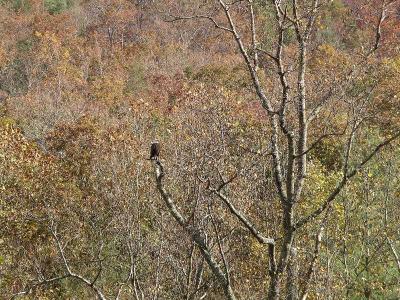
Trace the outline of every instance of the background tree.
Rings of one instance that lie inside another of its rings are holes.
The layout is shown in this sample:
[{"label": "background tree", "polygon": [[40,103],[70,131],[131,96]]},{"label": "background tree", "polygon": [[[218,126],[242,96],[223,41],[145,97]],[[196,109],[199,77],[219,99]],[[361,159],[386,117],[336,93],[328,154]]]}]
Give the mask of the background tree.
[{"label": "background tree", "polygon": [[[398,183],[393,179],[397,171],[397,143],[393,141],[344,186],[333,202],[326,203],[336,184],[343,179],[347,145],[352,145],[347,167],[350,173],[383,141],[396,135],[398,124],[397,103],[399,70],[397,44],[389,42],[396,34],[396,2],[366,3],[345,1],[321,2],[314,11],[309,1],[299,1],[295,18],[292,2],[268,3],[242,1],[229,4],[229,12],[251,64],[245,64],[224,8],[219,2],[177,1],[8,1],[0,1],[1,42],[0,47],[0,218],[0,298],[25,298],[182,299],[265,298],[272,278],[279,283],[280,297],[341,298],[373,297],[385,299],[398,296],[398,222],[396,218]],[[303,38],[309,18],[315,16],[307,41],[304,72],[307,133],[306,153],[299,152],[300,122],[299,64],[301,56],[297,28]],[[165,169],[161,184],[185,221],[178,226],[155,185],[153,165],[147,160],[150,142],[157,138],[162,145],[161,162]],[[292,220],[296,226],[290,246],[284,239],[283,215],[289,211],[283,196],[294,199]],[[273,110],[261,101],[254,89],[255,77]],[[279,173],[273,171],[276,158],[280,160],[282,189],[277,189]],[[308,176],[298,177],[305,156]],[[274,121],[276,125],[276,154],[271,139]],[[284,244],[289,246],[287,260],[280,259]],[[289,178],[302,178],[291,192]],[[178,16],[190,16],[183,22],[170,22]],[[301,181],[305,180],[299,196],[295,196]],[[306,216],[313,216],[302,226],[298,226]]]}]

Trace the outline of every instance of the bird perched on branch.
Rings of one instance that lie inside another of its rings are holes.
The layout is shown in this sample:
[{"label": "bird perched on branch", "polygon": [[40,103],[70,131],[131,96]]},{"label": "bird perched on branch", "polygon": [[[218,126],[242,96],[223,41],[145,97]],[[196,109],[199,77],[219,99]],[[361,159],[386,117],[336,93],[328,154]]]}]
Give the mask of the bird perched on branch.
[{"label": "bird perched on branch", "polygon": [[150,156],[150,160],[154,160],[158,161],[159,160],[160,150],[160,145],[158,141],[154,141],[151,143]]}]

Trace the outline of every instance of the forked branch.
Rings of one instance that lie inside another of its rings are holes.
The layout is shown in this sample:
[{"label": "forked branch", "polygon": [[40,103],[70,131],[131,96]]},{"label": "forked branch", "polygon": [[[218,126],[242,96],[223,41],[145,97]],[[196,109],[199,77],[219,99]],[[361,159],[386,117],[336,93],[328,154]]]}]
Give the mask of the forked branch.
[{"label": "forked branch", "polygon": [[180,226],[184,229],[199,248],[202,255],[208,264],[214,275],[217,279],[223,288],[224,292],[228,299],[232,300],[236,300],[236,297],[229,282],[228,276],[223,271],[210,251],[204,238],[198,230],[192,226],[189,225],[187,221],[183,216],[176,205],[173,199],[166,189],[164,184],[163,179],[165,175],[163,166],[160,160],[154,161],[156,178],[157,188],[163,200],[167,206],[170,213]]}]

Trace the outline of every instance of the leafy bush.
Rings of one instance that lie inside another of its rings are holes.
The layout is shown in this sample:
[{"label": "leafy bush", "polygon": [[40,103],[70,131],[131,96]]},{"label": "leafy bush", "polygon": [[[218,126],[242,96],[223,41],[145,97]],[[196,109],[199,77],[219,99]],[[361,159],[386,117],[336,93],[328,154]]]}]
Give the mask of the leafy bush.
[{"label": "leafy bush", "polygon": [[46,10],[51,14],[58,14],[72,6],[72,4],[73,4],[71,0],[45,0],[44,3]]}]

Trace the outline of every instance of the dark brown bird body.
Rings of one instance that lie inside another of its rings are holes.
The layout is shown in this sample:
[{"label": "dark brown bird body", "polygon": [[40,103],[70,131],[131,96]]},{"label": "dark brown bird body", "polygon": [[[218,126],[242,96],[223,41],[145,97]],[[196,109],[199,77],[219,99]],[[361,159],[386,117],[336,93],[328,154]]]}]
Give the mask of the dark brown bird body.
[{"label": "dark brown bird body", "polygon": [[160,150],[160,144],[157,142],[152,142],[150,152],[150,160],[159,160]]}]

